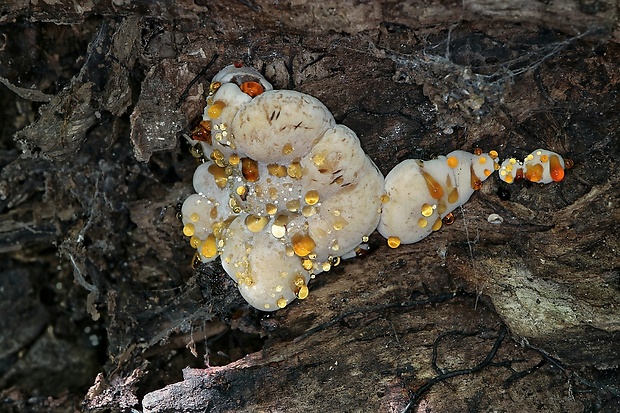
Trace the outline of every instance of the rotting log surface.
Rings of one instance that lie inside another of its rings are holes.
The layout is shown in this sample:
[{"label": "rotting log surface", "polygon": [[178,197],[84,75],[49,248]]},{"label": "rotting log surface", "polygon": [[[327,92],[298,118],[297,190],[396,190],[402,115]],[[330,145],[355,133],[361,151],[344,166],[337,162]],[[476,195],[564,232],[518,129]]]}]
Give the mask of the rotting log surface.
[{"label": "rotting log surface", "polygon": [[[0,4],[0,134],[0,409],[14,411],[70,411],[81,403],[89,411],[119,411],[133,407],[151,412],[322,411],[481,411],[614,412],[620,410],[620,260],[618,256],[620,121],[620,34],[617,5],[614,1],[332,2],[177,2],[173,8],[162,2],[33,2],[16,0]],[[182,142],[200,116],[209,79],[223,66],[237,60],[258,68],[278,88],[288,88],[315,95],[331,109],[337,120],[357,132],[366,151],[385,174],[404,158],[428,158],[456,149],[497,149],[502,155],[521,157],[541,146],[570,157],[575,164],[562,183],[541,186],[528,184],[505,185],[492,178],[456,215],[456,223],[420,242],[391,251],[377,234],[371,236],[369,254],[342,264],[312,281],[310,298],[268,316],[247,308],[218,264],[190,267],[192,251],[182,237],[175,207],[191,192],[192,160]],[[486,222],[492,212],[505,218],[501,226]]]}]

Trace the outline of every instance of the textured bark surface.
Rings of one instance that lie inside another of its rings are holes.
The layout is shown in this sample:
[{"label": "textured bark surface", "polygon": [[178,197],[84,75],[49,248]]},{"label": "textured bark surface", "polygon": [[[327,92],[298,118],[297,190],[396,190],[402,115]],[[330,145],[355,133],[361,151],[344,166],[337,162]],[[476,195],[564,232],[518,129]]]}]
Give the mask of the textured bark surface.
[{"label": "textured bark surface", "polygon": [[[0,7],[0,285],[0,409],[12,411],[120,411],[134,408],[144,412],[331,411],[453,412],[474,411],[616,412],[620,410],[620,269],[618,225],[620,130],[620,29],[615,1],[331,2],[160,2],[59,2],[6,1]],[[507,186],[492,177],[456,215],[456,222],[416,244],[390,250],[378,233],[370,237],[370,252],[320,275],[311,283],[310,298],[269,315],[248,308],[219,264],[191,266],[192,254],[176,217],[178,204],[190,193],[194,161],[183,141],[201,115],[210,78],[224,66],[236,60],[260,69],[276,88],[294,89],[320,98],[339,121],[357,132],[367,153],[385,174],[404,158],[428,158],[457,149],[496,149],[503,156],[522,157],[538,147],[549,148],[575,161],[562,183],[548,185],[518,184]],[[491,212],[503,217],[500,226],[486,221]]]}]

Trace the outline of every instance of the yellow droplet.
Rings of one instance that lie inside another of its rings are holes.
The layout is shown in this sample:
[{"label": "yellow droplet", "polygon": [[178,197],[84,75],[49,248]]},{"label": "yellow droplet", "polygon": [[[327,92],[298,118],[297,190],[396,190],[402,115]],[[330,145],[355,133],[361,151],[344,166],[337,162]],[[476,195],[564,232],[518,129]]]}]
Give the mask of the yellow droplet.
[{"label": "yellow droplet", "polygon": [[218,211],[216,207],[214,207],[210,210],[210,214],[209,214],[211,219],[216,219],[218,215]]},{"label": "yellow droplet", "polygon": [[222,189],[226,187],[228,178],[225,172],[225,168],[218,166],[214,164],[212,164],[208,167],[208,171],[214,178],[215,182],[218,187],[218,188]]},{"label": "yellow droplet", "polygon": [[274,223],[271,228],[271,232],[274,237],[277,238],[281,238],[285,236],[286,230],[285,226],[276,224]]},{"label": "yellow droplet", "polygon": [[418,227],[423,228],[425,228],[428,224],[427,220],[424,218],[420,218],[417,223]]},{"label": "yellow droplet", "polygon": [[298,162],[293,162],[288,166],[287,171],[288,175],[292,178],[297,179],[301,179],[302,175],[302,168],[300,163]]},{"label": "yellow droplet", "polygon": [[311,190],[306,193],[304,199],[307,205],[315,205],[319,200],[319,192],[316,190]]},{"label": "yellow droplet", "polygon": [[451,157],[447,158],[447,162],[448,166],[452,168],[456,168],[458,165],[458,158],[455,156],[449,156]]},{"label": "yellow droplet", "polygon": [[455,187],[450,193],[448,197],[448,201],[449,203],[453,203],[457,202],[459,198],[459,194],[457,189]]},{"label": "yellow droplet", "polygon": [[223,110],[226,106],[226,104],[222,101],[217,100],[219,101],[214,102],[212,106],[210,106],[207,113],[210,118],[213,119],[219,118]]},{"label": "yellow droplet", "polygon": [[302,261],[302,265],[304,269],[308,271],[312,269],[313,265],[313,262],[309,259],[305,259]]},{"label": "yellow droplet", "polygon": [[307,218],[312,216],[316,214],[316,209],[315,207],[310,205],[307,205],[302,208],[302,215]]},{"label": "yellow droplet", "polygon": [[316,243],[314,241],[310,236],[306,234],[296,233],[291,239],[292,245],[295,252],[299,257],[304,257],[311,253],[314,248],[316,247]]},{"label": "yellow droplet", "polygon": [[268,166],[267,164],[268,173],[273,176],[275,176],[281,178],[287,176],[287,169],[285,166],[276,164],[269,164]]},{"label": "yellow droplet", "polygon": [[219,82],[212,82],[209,87],[209,90],[210,94],[214,94],[221,86],[221,83]]},{"label": "yellow droplet", "polygon": [[187,223],[183,228],[183,234],[186,236],[190,237],[195,234],[195,229],[194,224],[190,223]]},{"label": "yellow droplet", "polygon": [[385,194],[383,194],[382,196],[381,194],[380,201],[385,204],[386,203],[390,201],[390,199],[389,195]]},{"label": "yellow droplet", "polygon": [[236,192],[239,196],[243,196],[246,192],[246,187],[244,186],[239,186],[238,188],[237,186]]},{"label": "yellow droplet", "polygon": [[478,161],[479,161],[480,164],[485,164],[487,161],[486,157],[482,156],[481,156]]},{"label": "yellow droplet", "polygon": [[282,154],[284,155],[288,155],[292,153],[293,151],[293,147],[290,143],[286,143],[283,147],[282,150]]},{"label": "yellow droplet", "polygon": [[432,206],[430,204],[424,203],[421,208],[421,212],[424,217],[428,217],[431,216],[434,210]]},{"label": "yellow droplet", "polygon": [[442,220],[439,218],[438,218],[433,225],[432,228],[433,231],[436,231],[440,229],[442,225]]},{"label": "yellow droplet", "polygon": [[330,270],[331,268],[331,263],[326,261],[322,265],[322,270],[326,272]]},{"label": "yellow droplet", "polygon": [[277,306],[281,309],[287,306],[287,301],[283,296],[276,301]]},{"label": "yellow droplet", "polygon": [[387,242],[389,247],[392,248],[397,248],[401,243],[400,238],[399,238],[395,236],[389,236]]},{"label": "yellow droplet", "polygon": [[195,222],[199,221],[200,217],[198,213],[192,213],[190,217],[190,221],[194,222],[195,224]]},{"label": "yellow droplet", "polygon": [[209,235],[203,243],[201,247],[201,254],[207,258],[211,258],[214,257],[217,253],[217,249],[216,240],[215,236],[213,234],[209,234]]},{"label": "yellow droplet", "polygon": [[303,300],[304,299],[308,297],[309,291],[308,287],[306,285],[302,285],[296,289],[295,293],[297,297],[298,298]]},{"label": "yellow droplet", "polygon": [[231,154],[229,158],[229,164],[235,166],[239,164],[240,160],[240,158],[238,154]]},{"label": "yellow droplet", "polygon": [[194,234],[190,239],[190,246],[195,249],[196,249],[202,244],[202,240],[201,240],[197,237]]},{"label": "yellow droplet", "polygon": [[251,232],[256,233],[262,231],[269,221],[269,218],[262,216],[252,215],[248,215],[245,219],[245,225]]},{"label": "yellow droplet", "polygon": [[286,207],[289,211],[293,212],[297,212],[300,208],[300,202],[298,199],[294,199],[286,202]]},{"label": "yellow droplet", "polygon": [[493,150],[489,151],[489,156],[493,159],[497,159],[498,157],[499,156],[497,151]]},{"label": "yellow droplet", "polygon": [[278,211],[277,206],[271,203],[269,203],[265,205],[267,214],[272,215],[273,215]]}]

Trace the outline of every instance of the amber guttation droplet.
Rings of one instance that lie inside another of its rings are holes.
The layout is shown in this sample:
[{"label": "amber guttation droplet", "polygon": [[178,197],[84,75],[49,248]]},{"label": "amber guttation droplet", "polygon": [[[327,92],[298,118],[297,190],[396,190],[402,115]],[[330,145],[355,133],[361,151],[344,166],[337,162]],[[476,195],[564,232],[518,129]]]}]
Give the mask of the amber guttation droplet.
[{"label": "amber guttation droplet", "polygon": [[457,189],[455,187],[450,193],[448,196],[448,201],[449,203],[453,203],[457,202],[459,198],[459,194]]},{"label": "amber guttation droplet", "polygon": [[269,218],[262,216],[252,215],[248,215],[245,219],[245,225],[251,232],[255,233],[259,232],[266,226],[269,221]]},{"label": "amber guttation droplet", "polygon": [[475,148],[473,152],[475,155],[480,156],[483,152],[481,148]]},{"label": "amber guttation droplet", "polygon": [[239,164],[240,160],[240,158],[238,154],[231,154],[229,158],[229,164],[235,166]]},{"label": "amber guttation droplet", "polygon": [[304,257],[311,253],[314,248],[316,247],[316,243],[314,241],[310,236],[306,234],[296,233],[291,239],[292,244],[295,254],[301,257]]},{"label": "amber guttation droplet", "polygon": [[263,93],[264,92],[264,88],[263,87],[260,83],[252,81],[248,81],[243,83],[242,83],[240,87],[241,91],[253,98]]},{"label": "amber guttation droplet", "polygon": [[209,87],[209,90],[210,94],[214,94],[221,86],[221,83],[219,82],[212,82]]},{"label": "amber guttation droplet", "polygon": [[195,249],[196,249],[202,244],[202,240],[201,240],[197,237],[195,235],[190,238],[190,246]]},{"label": "amber guttation droplet", "polygon": [[417,223],[418,227],[423,228],[427,227],[428,223],[428,221],[424,218],[420,218]]},{"label": "amber guttation droplet", "polygon": [[255,182],[259,180],[259,171],[258,162],[250,158],[241,158],[242,168],[242,173],[245,179],[250,182]]},{"label": "amber guttation droplet", "polygon": [[533,182],[537,182],[541,180],[543,175],[543,166],[540,164],[536,164],[528,166],[527,170],[525,173],[525,178],[530,181]]},{"label": "amber guttation droplet", "polygon": [[298,162],[293,162],[288,166],[287,171],[288,175],[292,178],[297,179],[301,179],[302,177],[302,167],[300,163]]},{"label": "amber guttation droplet", "polygon": [[208,110],[207,113],[210,118],[213,119],[219,118],[223,110],[226,106],[226,104],[222,101],[218,100],[211,105]]},{"label": "amber guttation droplet", "polygon": [[428,217],[431,216],[434,210],[432,206],[430,204],[424,203],[421,208],[421,212],[424,217]]},{"label": "amber guttation droplet", "polygon": [[442,220],[438,218],[434,223],[432,226],[432,230],[434,231],[438,231],[441,228],[442,224]]},{"label": "amber guttation droplet", "polygon": [[203,243],[200,250],[203,256],[207,257],[205,258],[210,258],[214,257],[217,253],[217,249],[216,240],[215,236],[213,234],[209,234],[209,235]]},{"label": "amber guttation droplet", "polygon": [[298,276],[294,281],[295,289],[294,291],[298,299],[303,299],[307,298],[309,291],[304,279],[302,276]]},{"label": "amber guttation droplet", "polygon": [[572,168],[574,165],[574,161],[572,159],[568,158],[564,158],[564,160],[565,168],[568,169]]},{"label": "amber guttation droplet", "polygon": [[[210,145],[212,144],[212,138],[210,129],[210,121],[201,121],[199,125],[192,131],[192,139],[204,142]],[[209,128],[207,129],[206,124]]]},{"label": "amber guttation droplet", "polygon": [[183,232],[185,236],[191,237],[195,233],[195,229],[194,224],[191,223],[187,223],[183,228]]},{"label": "amber guttation droplet", "polygon": [[492,151],[488,151],[490,152],[488,153],[491,158],[492,159],[494,160],[498,158],[498,156],[499,156],[497,151],[494,150],[490,150]]},{"label": "amber guttation droplet", "polygon": [[544,154],[540,156],[540,160],[542,163],[546,163],[549,159],[548,155]]},{"label": "amber guttation droplet", "polygon": [[441,199],[443,195],[443,189],[439,183],[428,173],[423,171],[422,173],[426,183],[429,193],[433,199]]},{"label": "amber guttation droplet", "polygon": [[307,205],[314,205],[318,203],[319,199],[319,192],[316,190],[310,190],[305,194],[304,199]]},{"label": "amber guttation droplet", "polygon": [[448,213],[442,220],[445,225],[451,225],[454,223],[455,219],[455,217],[453,213]]},{"label": "amber guttation droplet", "polygon": [[287,176],[287,169],[285,166],[276,164],[268,164],[267,167],[269,174],[280,178]]},{"label": "amber guttation droplet", "polygon": [[208,172],[212,174],[214,178],[216,185],[221,189],[225,188],[227,184],[227,176],[225,172],[225,168],[218,166],[214,164],[210,164],[208,168]]},{"label": "amber guttation droplet", "polygon": [[293,151],[293,147],[290,143],[286,143],[283,147],[282,150],[282,154],[284,155],[288,155],[292,153]]},{"label": "amber guttation droplet", "polygon": [[518,168],[514,179],[516,180],[520,180],[524,178],[523,168]]},{"label": "amber guttation droplet", "polygon": [[392,248],[397,248],[401,243],[400,238],[395,236],[389,236],[387,242],[389,247]]},{"label": "amber guttation droplet", "polygon": [[243,62],[239,61],[235,62],[233,63],[235,64],[233,64],[235,68],[240,68],[244,66]]},{"label": "amber guttation droplet", "polygon": [[281,309],[287,306],[287,301],[283,296],[276,301],[276,305]]},{"label": "amber guttation droplet", "polygon": [[447,158],[447,162],[448,166],[452,168],[456,168],[458,165],[458,158],[455,156],[449,156],[451,157]]},{"label": "amber guttation droplet", "polygon": [[475,190],[479,190],[482,186],[482,182],[479,177],[475,174],[473,167],[472,165],[470,168],[471,184],[471,188]]},{"label": "amber guttation droplet", "polygon": [[561,165],[560,161],[559,156],[554,154],[555,155],[551,155],[550,160],[550,171],[551,177],[553,181],[558,182],[562,181],[564,177],[564,170]]}]

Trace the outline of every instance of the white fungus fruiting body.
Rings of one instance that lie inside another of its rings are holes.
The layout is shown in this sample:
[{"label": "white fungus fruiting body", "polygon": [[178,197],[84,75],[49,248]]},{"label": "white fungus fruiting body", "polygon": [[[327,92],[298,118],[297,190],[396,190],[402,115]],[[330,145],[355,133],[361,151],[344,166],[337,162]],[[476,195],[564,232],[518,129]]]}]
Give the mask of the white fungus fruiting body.
[{"label": "white fungus fruiting body", "polygon": [[497,168],[494,157],[488,154],[474,154],[458,150],[429,161],[407,160],[397,165],[385,178],[385,201],[378,230],[387,240],[391,247],[418,242],[432,232],[441,229],[443,218],[452,211],[466,202],[476,190],[480,189],[481,183]]},{"label": "white fungus fruiting body", "polygon": [[565,162],[562,156],[554,152],[543,149],[537,149],[528,155],[522,163],[513,158],[506,159],[501,165],[499,171],[500,179],[508,183],[512,183],[517,179],[524,178],[533,182],[546,184],[553,182],[559,182],[564,178]]},{"label": "white fungus fruiting body", "polygon": [[383,176],[361,148],[357,136],[345,126],[337,125],[329,110],[316,98],[295,91],[271,90],[271,85],[252,68],[228,66],[215,76],[210,88],[198,142],[206,159],[194,173],[194,189],[198,192],[187,198],[182,207],[183,230],[202,261],[209,261],[221,256],[223,268],[238,284],[241,294],[253,306],[264,311],[272,311],[285,306],[296,298],[305,298],[308,294],[307,283],[313,275],[328,270],[340,261],[340,257],[356,249],[365,237],[374,231],[379,221],[383,188]]},{"label": "white fungus fruiting body", "polygon": [[[242,296],[254,307],[264,311],[273,311],[284,307],[296,298],[307,298],[309,278],[338,264],[341,258],[355,256],[368,235],[376,229],[387,239],[390,247],[417,242],[441,228],[444,217],[448,224],[454,219],[450,212],[464,204],[494,171],[499,169],[501,179],[509,183],[521,178],[540,183],[557,182],[564,178],[565,160],[556,153],[541,148],[533,152],[521,163],[512,157],[497,165],[497,152],[476,150],[474,154],[458,150],[429,161],[407,160],[397,165],[385,179],[363,150],[355,133],[345,126],[337,125],[330,111],[316,98],[294,91],[274,90],[259,72],[251,68],[231,65],[220,71],[211,83],[203,120],[193,133],[194,155],[203,161],[194,174],[193,185],[196,192],[185,200],[181,212],[184,233],[200,259],[205,262],[221,257],[223,268],[237,283]],[[492,213],[487,221],[501,224],[502,217]]]}]

